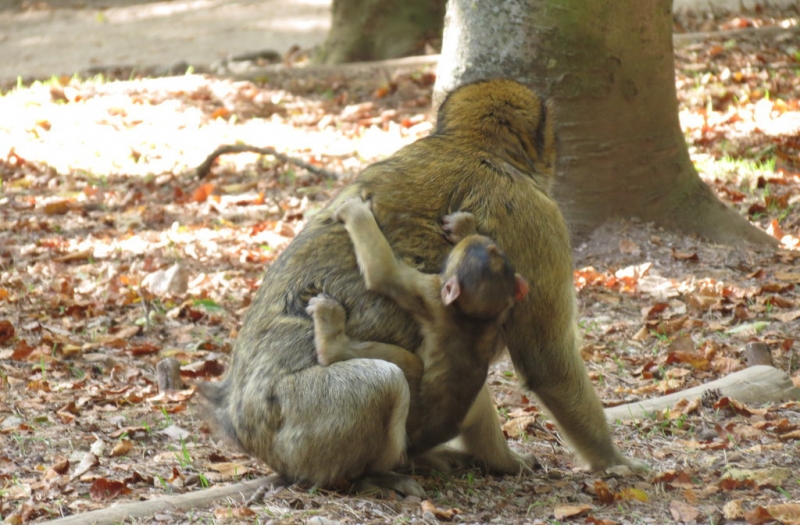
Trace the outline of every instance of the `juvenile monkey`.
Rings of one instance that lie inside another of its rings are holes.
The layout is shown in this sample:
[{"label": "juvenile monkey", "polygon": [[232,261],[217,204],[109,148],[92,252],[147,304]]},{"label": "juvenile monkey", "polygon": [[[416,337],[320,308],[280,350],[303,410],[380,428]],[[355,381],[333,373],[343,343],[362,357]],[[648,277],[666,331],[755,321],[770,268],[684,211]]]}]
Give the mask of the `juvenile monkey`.
[{"label": "juvenile monkey", "polygon": [[408,453],[413,456],[455,437],[467,413],[485,382],[490,362],[504,347],[500,331],[512,307],[527,294],[529,286],[526,280],[515,272],[506,255],[490,238],[475,234],[475,221],[470,213],[458,212],[444,218],[444,231],[448,240],[456,245],[448,256],[440,274],[426,274],[397,259],[375,220],[369,204],[356,197],[348,199],[337,209],[335,217],[344,223],[353,243],[358,264],[368,289],[390,297],[419,323],[422,342],[413,353],[399,346],[384,343],[352,340],[345,334],[345,312],[340,303],[323,294],[311,299],[307,310],[314,320],[315,340],[318,359],[324,365],[359,358],[381,359],[396,364],[403,372],[410,387],[410,407],[406,428],[408,436]]},{"label": "juvenile monkey", "polygon": [[[242,449],[263,461],[287,480],[325,485],[342,478],[369,478],[375,484],[407,494],[424,493],[413,479],[391,473],[405,452],[405,431],[410,393],[404,374],[397,365],[378,359],[352,359],[320,367],[315,350],[313,323],[305,310],[310,299],[322,293],[339,299],[348,313],[346,332],[361,341],[381,341],[408,349],[418,349],[422,340],[416,320],[388,297],[366,291],[347,231],[333,213],[348,197],[370,199],[375,220],[398,258],[425,273],[437,273],[452,247],[443,234],[440,218],[461,209],[471,211],[480,231],[501,245],[520,273],[530,278],[531,296],[511,309],[504,334],[516,372],[554,418],[563,435],[587,465],[596,470],[630,463],[614,446],[602,406],[586,372],[579,351],[569,231],[557,205],[548,193],[555,172],[556,142],[551,106],[529,88],[509,79],[493,79],[464,85],[452,92],[440,107],[435,132],[368,167],[308,224],[268,269],[235,341],[229,370],[221,382],[208,383],[202,391],[209,407],[208,416]],[[526,463],[508,448],[488,389],[484,385],[459,428],[458,443],[471,460],[496,473],[519,473]]]}]

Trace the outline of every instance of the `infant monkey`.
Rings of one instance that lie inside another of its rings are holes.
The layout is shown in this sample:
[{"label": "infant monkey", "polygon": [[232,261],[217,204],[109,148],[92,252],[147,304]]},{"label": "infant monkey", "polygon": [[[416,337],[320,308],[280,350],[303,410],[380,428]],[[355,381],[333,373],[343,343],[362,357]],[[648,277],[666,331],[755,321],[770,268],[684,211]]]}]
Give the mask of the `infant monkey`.
[{"label": "infant monkey", "polygon": [[487,237],[475,234],[475,219],[470,213],[458,212],[443,218],[443,227],[448,241],[455,244],[440,274],[425,274],[397,259],[376,221],[369,204],[357,197],[345,201],[336,212],[336,218],[343,222],[353,242],[358,263],[368,289],[387,296],[412,315],[421,326],[422,343],[413,353],[399,346],[379,342],[352,340],[345,333],[345,311],[337,301],[323,294],[311,299],[307,310],[314,320],[315,343],[319,364],[326,366],[341,361],[358,358],[380,359],[396,364],[403,372],[409,385],[411,400],[406,427],[408,442],[407,452],[413,457],[455,437],[467,413],[485,382],[490,362],[504,347],[502,328],[512,307],[527,295],[529,288],[527,281],[515,272],[508,258],[496,243]]}]

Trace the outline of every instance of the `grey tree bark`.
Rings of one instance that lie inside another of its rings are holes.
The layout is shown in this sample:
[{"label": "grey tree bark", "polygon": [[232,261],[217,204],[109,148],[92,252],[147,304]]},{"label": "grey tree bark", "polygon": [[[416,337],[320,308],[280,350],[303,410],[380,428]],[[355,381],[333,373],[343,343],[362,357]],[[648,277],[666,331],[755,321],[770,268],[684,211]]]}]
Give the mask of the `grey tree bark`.
[{"label": "grey tree bark", "polygon": [[666,227],[700,235],[712,241],[728,244],[776,245],[776,241],[718,200],[710,188],[700,179],[690,159],[679,124],[672,43],[672,0],[481,0],[448,0],[442,48],[433,103],[437,107],[446,93],[461,84],[481,78],[509,77],[525,83],[555,101],[557,129],[560,140],[559,176],[553,192],[577,240],[610,218],[621,217],[652,221]]}]

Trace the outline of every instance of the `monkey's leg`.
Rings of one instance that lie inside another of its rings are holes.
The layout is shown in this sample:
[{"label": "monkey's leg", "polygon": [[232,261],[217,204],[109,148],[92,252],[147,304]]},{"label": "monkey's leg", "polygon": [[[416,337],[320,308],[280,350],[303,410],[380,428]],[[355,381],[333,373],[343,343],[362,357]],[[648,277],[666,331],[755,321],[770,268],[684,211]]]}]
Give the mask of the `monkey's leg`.
[{"label": "monkey's leg", "polygon": [[377,342],[355,340],[348,337],[345,332],[346,313],[340,303],[326,295],[320,294],[309,301],[307,312],[311,314],[314,322],[315,344],[319,363],[324,366],[341,361],[359,358],[378,359],[390,362],[398,366],[403,372],[407,380],[412,384],[418,383],[423,371],[422,361],[414,354],[399,346]]},{"label": "monkey's leg", "polygon": [[516,474],[531,467],[536,464],[536,460],[531,456],[521,456],[510,450],[498,420],[497,412],[488,386],[484,385],[462,424],[461,432],[458,438],[466,452],[472,456],[476,462],[491,472],[507,474]]},{"label": "monkey's leg", "polygon": [[435,448],[422,456],[420,462],[438,470],[453,470],[478,465],[495,474],[517,474],[524,470],[530,470],[537,462],[533,456],[520,456],[509,448],[499,423],[497,413],[488,386],[484,385],[464,420],[458,437],[446,445]]},{"label": "monkey's leg", "polygon": [[314,327],[315,348],[319,364],[326,366],[336,362],[354,358],[349,353],[350,339],[345,333],[346,312],[339,302],[324,294],[320,294],[315,297],[311,298],[306,309],[307,313],[312,316]]},{"label": "monkey's leg", "polygon": [[[353,359],[326,367],[314,366],[283,378],[272,395],[273,402],[280,402],[280,421],[266,421],[256,418],[246,435],[254,440],[248,443],[268,465],[289,480],[309,482],[324,486],[341,479],[359,480],[363,478],[373,485],[411,495],[425,495],[422,489],[411,477],[395,475],[391,471],[401,463],[405,453],[406,439],[405,428],[410,399],[406,379],[398,367],[385,361],[370,359]],[[254,411],[265,404],[265,399],[254,390],[243,407],[252,418],[260,415]],[[273,434],[259,430],[258,425],[276,429]]]},{"label": "monkey's leg", "polygon": [[536,301],[519,302],[512,312],[512,318],[518,317],[513,328],[507,331],[507,343],[515,367],[526,380],[526,384],[535,394],[558,425],[563,437],[575,452],[595,471],[618,465],[627,465],[636,470],[646,468],[645,464],[623,457],[613,444],[609,425],[606,420],[600,400],[589,378],[578,350],[579,340],[576,327],[572,323],[574,307],[565,301],[573,301],[572,282],[568,281],[559,305],[547,300],[538,305],[539,311],[528,311]]}]

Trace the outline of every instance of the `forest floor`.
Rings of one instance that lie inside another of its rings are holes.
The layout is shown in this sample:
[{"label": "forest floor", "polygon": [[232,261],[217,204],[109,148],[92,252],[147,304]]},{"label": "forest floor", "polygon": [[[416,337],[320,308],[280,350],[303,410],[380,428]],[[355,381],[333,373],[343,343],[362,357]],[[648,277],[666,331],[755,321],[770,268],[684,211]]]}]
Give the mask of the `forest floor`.
[{"label": "forest floor", "polygon": [[[228,363],[230,348],[264,271],[316,211],[365,166],[428,134],[434,122],[429,107],[433,75],[423,71],[355,89],[342,80],[292,92],[279,86],[198,75],[113,81],[110,76],[86,80],[64,77],[11,89],[0,96],[0,377],[0,514],[7,524],[41,521],[124,503],[154,499],[268,474],[269,468],[219,443],[193,410],[193,389],[159,392],[155,365],[166,356],[178,359],[185,382],[218,378]],[[611,223],[576,247],[575,275],[586,366],[607,406],[664,395],[719,378],[748,366],[748,359],[770,362],[799,382],[800,286],[800,50],[795,37],[754,32],[737,38],[712,36],[678,46],[676,68],[682,122],[695,164],[722,200],[784,243],[776,253],[731,249],[637,223]],[[299,486],[280,489],[248,504],[225,501],[189,512],[163,512],[144,522],[379,523],[584,523],[596,525],[660,523],[800,523],[800,402],[750,407],[723,398],[710,405],[683,403],[656,417],[613,425],[614,437],[624,454],[649,462],[653,471],[636,477],[584,472],[559,440],[557,431],[521,388],[507,358],[494,366],[489,381],[511,446],[537,455],[544,468],[520,477],[495,477],[475,471],[418,478],[429,497],[376,499]],[[685,15],[677,20],[676,31],[709,31],[798,22],[797,12],[763,12],[719,19]],[[194,170],[218,145],[238,142],[272,147],[341,176],[322,176],[271,157],[247,153],[222,156],[205,179],[198,181]]]},{"label": "forest floor", "polygon": [[117,68],[135,68],[139,71],[163,72],[172,69],[184,72],[189,65],[201,72],[233,56],[270,51],[283,54],[293,46],[307,49],[322,43],[330,25],[330,0],[3,0],[0,4],[0,81],[48,77],[52,75],[108,71]]}]

